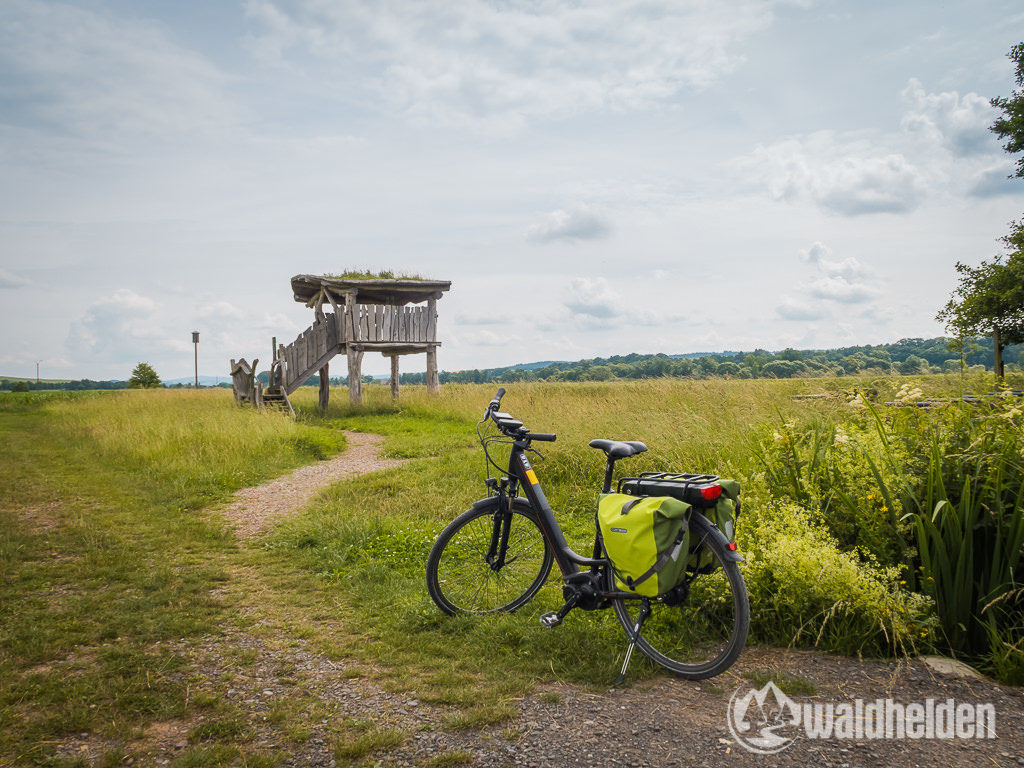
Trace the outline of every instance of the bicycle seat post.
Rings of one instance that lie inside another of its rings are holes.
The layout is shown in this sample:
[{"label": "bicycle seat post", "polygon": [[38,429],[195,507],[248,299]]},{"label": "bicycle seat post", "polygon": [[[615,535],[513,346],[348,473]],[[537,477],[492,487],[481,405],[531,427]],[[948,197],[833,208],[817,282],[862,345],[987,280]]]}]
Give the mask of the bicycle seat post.
[{"label": "bicycle seat post", "polygon": [[606,470],[602,492],[607,494],[611,492],[612,481],[615,462],[618,459],[608,454],[607,459]]}]

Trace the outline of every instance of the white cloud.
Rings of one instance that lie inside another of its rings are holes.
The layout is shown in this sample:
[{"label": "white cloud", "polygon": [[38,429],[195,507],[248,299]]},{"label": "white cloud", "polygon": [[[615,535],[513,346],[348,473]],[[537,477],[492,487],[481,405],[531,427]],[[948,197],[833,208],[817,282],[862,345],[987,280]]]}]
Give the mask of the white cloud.
[{"label": "white cloud", "polygon": [[757,147],[751,154],[736,161],[737,167],[766,189],[775,200],[810,203],[847,217],[876,213],[907,213],[916,209],[930,193],[967,189],[970,196],[987,197],[1010,193],[1010,189],[994,177],[992,155],[1000,150],[989,129],[996,113],[986,98],[972,92],[961,95],[957,92],[928,93],[919,80],[912,78],[901,94],[904,107],[899,130],[836,133],[820,131]]},{"label": "white cloud", "polygon": [[11,272],[0,267],[0,289],[14,289],[31,285],[31,281],[23,276]]},{"label": "white cloud", "polygon": [[542,221],[530,227],[525,236],[533,242],[544,243],[560,240],[573,242],[580,240],[593,240],[605,238],[611,233],[612,229],[609,219],[606,215],[587,206],[578,206],[568,210],[557,210],[546,215]]},{"label": "white cloud", "polygon": [[781,305],[777,307],[776,311],[779,318],[784,320],[807,321],[821,320],[828,315],[827,309],[819,303],[814,304],[793,299],[786,296]]},{"label": "white cloud", "polygon": [[943,146],[956,156],[966,156],[998,151],[998,144],[989,128],[998,113],[986,99],[975,93],[968,93],[961,96],[956,92],[927,93],[919,80],[911,78],[902,95],[906,110],[900,124],[904,130],[926,140]]},{"label": "white cloud", "polygon": [[829,278],[839,278],[849,281],[873,276],[873,271],[854,257],[849,257],[841,261],[835,261],[828,258],[832,255],[832,249],[823,243],[817,241],[807,249],[800,251],[800,258],[808,263],[813,264]]},{"label": "white cloud", "polygon": [[823,276],[810,282],[806,287],[809,294],[816,298],[843,303],[857,303],[869,300],[877,295],[877,290],[867,284],[852,281],[842,277]]},{"label": "white cloud", "polygon": [[114,293],[98,300],[88,307],[81,320],[71,324],[67,344],[70,354],[79,360],[94,359],[121,361],[134,358],[145,359],[151,355],[172,349],[176,346],[161,336],[154,321],[156,306],[154,301],[129,289],[119,289]]},{"label": "white cloud", "polygon": [[316,59],[307,72],[327,71],[334,82],[350,79],[357,73],[373,82],[376,91],[401,110],[434,121],[476,125],[501,132],[514,131],[529,119],[570,115],[584,110],[644,108],[670,99],[682,90],[705,87],[743,62],[742,42],[771,23],[774,0],[734,0],[711,3],[698,0],[658,3],[641,0],[608,0],[583,4],[546,0],[513,0],[499,4],[460,0],[440,4],[406,0],[379,2],[324,3],[319,0],[250,0],[246,7],[252,29],[251,46],[263,60],[295,68],[307,55]]},{"label": "white cloud", "polygon": [[238,320],[243,319],[244,315],[243,311],[229,302],[221,300],[203,306],[199,311],[199,317],[209,320]]},{"label": "white cloud", "polygon": [[[17,120],[24,127],[47,134],[93,139],[112,151],[127,133],[145,136],[174,136],[219,126],[232,119],[232,108],[225,91],[231,80],[199,54],[175,44],[161,24],[112,15],[67,3],[41,3],[30,0],[7,0],[0,4],[0,80],[4,81],[5,97],[18,103]],[[15,118],[9,115],[4,121],[10,125]]]},{"label": "white cloud", "polygon": [[798,252],[800,259],[813,267],[817,274],[805,282],[799,283],[800,298],[784,297],[783,303],[776,308],[777,316],[784,320],[808,321],[819,320],[831,315],[830,306],[836,304],[854,304],[867,302],[877,297],[880,292],[873,270],[852,256],[842,260],[832,260],[832,248],[817,240],[809,247]]},{"label": "white cloud", "polygon": [[766,147],[761,145],[749,156],[740,160],[738,164],[758,181],[766,186],[774,199],[790,201],[807,200],[835,213],[850,216],[874,213],[902,213],[914,210],[926,195],[925,174],[900,153],[879,154],[876,149],[865,141],[843,141],[827,130],[804,137],[788,139]]},{"label": "white cloud", "polygon": [[454,320],[457,325],[500,325],[508,322],[508,318],[502,315],[495,315],[491,314],[483,315],[471,315],[463,313],[459,313],[454,316]]},{"label": "white cloud", "polygon": [[968,193],[971,197],[986,198],[1024,193],[1024,183],[1012,176],[1014,168],[1010,162],[1001,161],[974,174],[970,182]]},{"label": "white cloud", "polygon": [[570,283],[564,304],[573,315],[580,315],[600,320],[606,320],[619,315],[622,304],[622,299],[611,287],[604,277],[586,278],[574,278]]},{"label": "white cloud", "polygon": [[[286,336],[288,335],[286,330],[294,325],[293,320],[283,313],[275,313],[265,312],[259,322],[258,328],[261,330],[281,331]],[[281,343],[281,337],[278,342]]]},{"label": "white cloud", "polygon": [[489,330],[481,329],[482,330],[464,332],[459,336],[460,342],[474,346],[495,347],[507,346],[521,341],[518,337],[495,333]]}]

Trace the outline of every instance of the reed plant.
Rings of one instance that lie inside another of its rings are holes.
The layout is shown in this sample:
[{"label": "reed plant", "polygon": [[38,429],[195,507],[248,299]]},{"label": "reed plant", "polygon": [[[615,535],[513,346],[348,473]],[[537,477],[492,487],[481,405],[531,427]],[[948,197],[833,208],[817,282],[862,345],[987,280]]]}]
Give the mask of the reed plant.
[{"label": "reed plant", "polygon": [[[818,423],[798,428],[783,421],[762,444],[759,457],[771,496],[798,504],[829,529],[842,548],[862,560],[900,569],[900,584],[930,599],[939,623],[930,643],[939,650],[968,658],[1008,682],[1024,681],[1024,634],[1021,617],[1024,612],[1024,435],[1022,429],[1023,405],[1012,395],[971,403],[955,400],[929,408],[881,406],[858,396],[850,401],[850,417],[840,425]],[[908,386],[902,392],[905,403],[919,402],[921,393]]]}]

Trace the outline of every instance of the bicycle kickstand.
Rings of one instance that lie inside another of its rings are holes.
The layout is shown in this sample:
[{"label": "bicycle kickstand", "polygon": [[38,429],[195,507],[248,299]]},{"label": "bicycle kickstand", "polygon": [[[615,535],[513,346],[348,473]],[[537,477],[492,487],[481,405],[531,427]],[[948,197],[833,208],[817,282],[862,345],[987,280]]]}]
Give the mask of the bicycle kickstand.
[{"label": "bicycle kickstand", "polygon": [[640,631],[644,622],[650,614],[650,606],[649,601],[644,599],[636,623],[629,635],[629,640],[623,664],[619,675],[614,684],[616,686],[620,684],[624,681],[627,669],[630,662],[633,651],[640,636]]}]

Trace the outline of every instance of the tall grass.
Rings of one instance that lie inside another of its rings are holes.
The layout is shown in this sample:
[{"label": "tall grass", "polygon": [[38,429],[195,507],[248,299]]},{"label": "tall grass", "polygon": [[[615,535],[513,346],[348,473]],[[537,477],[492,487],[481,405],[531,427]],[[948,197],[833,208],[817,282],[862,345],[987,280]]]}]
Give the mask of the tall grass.
[{"label": "tall grass", "polygon": [[900,568],[906,587],[930,598],[940,625],[931,642],[941,650],[972,659],[1007,682],[1024,682],[1024,591],[1024,436],[1021,429],[1024,407],[1017,399],[993,399],[976,406],[958,402],[925,411],[911,408],[888,409],[854,399],[850,417],[841,427],[819,424],[798,428],[782,423],[760,455],[771,494],[800,504],[831,530],[843,548],[864,560]]},{"label": "tall grass", "polygon": [[78,397],[43,401],[48,416],[69,442],[86,446],[103,463],[126,468],[181,509],[199,508],[224,496],[224,492],[244,487],[273,472],[329,456],[343,448],[344,440],[337,431],[306,423],[296,423],[281,412],[237,407],[228,393],[220,389],[192,391],[158,390],[135,390],[105,394],[88,400],[87,406]]}]

